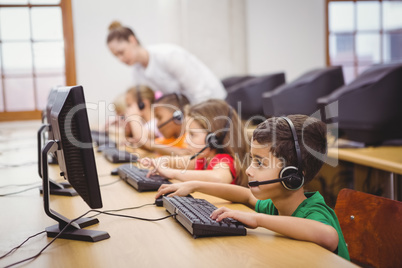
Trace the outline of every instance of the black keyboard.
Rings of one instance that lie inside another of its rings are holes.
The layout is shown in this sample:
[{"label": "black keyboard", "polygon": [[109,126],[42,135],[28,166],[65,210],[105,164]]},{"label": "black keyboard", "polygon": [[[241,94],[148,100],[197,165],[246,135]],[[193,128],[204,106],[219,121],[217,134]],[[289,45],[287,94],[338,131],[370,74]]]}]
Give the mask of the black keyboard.
[{"label": "black keyboard", "polygon": [[158,175],[153,175],[148,178],[146,176],[149,170],[147,169],[141,169],[131,164],[126,164],[118,167],[118,173],[121,179],[125,181],[130,185],[140,192],[145,191],[157,191],[162,184],[168,184],[172,183],[166,178]]},{"label": "black keyboard", "polygon": [[244,225],[238,221],[230,218],[226,218],[220,222],[211,219],[210,214],[217,208],[206,200],[189,197],[183,197],[175,196],[171,197],[163,196],[163,205],[170,214],[178,213],[175,217],[177,221],[183,225],[193,236],[195,238],[209,236],[235,236],[246,235],[246,230]]},{"label": "black keyboard", "polygon": [[113,163],[127,163],[136,162],[138,158],[136,157],[138,156],[133,155],[128,152],[120,150],[119,150],[116,148],[106,148],[103,152],[104,157],[109,161]]},{"label": "black keyboard", "polygon": [[92,140],[96,145],[97,146],[108,144],[115,144],[109,138],[107,133],[106,132],[92,131],[91,132]]}]

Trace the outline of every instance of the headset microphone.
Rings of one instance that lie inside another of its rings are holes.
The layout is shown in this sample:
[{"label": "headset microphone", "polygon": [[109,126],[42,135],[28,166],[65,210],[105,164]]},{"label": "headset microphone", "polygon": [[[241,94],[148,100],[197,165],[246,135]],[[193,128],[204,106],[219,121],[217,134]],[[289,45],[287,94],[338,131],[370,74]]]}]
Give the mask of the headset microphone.
[{"label": "headset microphone", "polygon": [[207,134],[205,141],[206,144],[204,148],[202,149],[197,153],[190,157],[190,160],[192,160],[202,153],[202,152],[208,148],[214,149],[218,149],[220,145],[223,142],[229,127],[229,122],[232,118],[232,108],[229,106],[228,105],[229,110],[228,115],[228,119],[224,127],[224,130],[222,136],[219,138],[218,138],[216,133],[212,132]]},{"label": "headset microphone", "polygon": [[282,178],[279,178],[270,180],[262,181],[251,181],[247,184],[251,187],[256,187],[260,185],[262,185],[274,183],[281,182],[286,180],[292,177],[292,175],[289,175]]},{"label": "headset microphone", "polygon": [[158,129],[162,128],[164,126],[170,122],[174,120],[173,116],[172,118],[171,118],[168,120],[158,125],[157,126]]},{"label": "headset microphone", "polygon": [[205,147],[198,152],[192,156],[191,155],[190,160],[193,160],[194,159],[199,155],[205,150],[209,147],[208,143]]}]

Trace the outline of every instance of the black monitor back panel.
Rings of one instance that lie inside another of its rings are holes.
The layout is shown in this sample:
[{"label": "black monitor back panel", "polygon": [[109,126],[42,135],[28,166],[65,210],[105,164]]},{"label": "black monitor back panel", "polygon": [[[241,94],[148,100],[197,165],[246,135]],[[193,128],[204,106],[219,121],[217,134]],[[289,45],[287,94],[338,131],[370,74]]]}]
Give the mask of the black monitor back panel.
[{"label": "black monitor back panel", "polygon": [[263,116],[264,114],[263,109],[262,96],[264,92],[268,92],[273,90],[281,85],[285,83],[285,73],[275,73],[262,76],[254,77],[247,77],[247,79],[239,80],[240,82],[234,84],[227,88],[228,95],[227,96],[226,101],[238,112],[242,119],[248,119],[254,116]]},{"label": "black monitor back panel", "polygon": [[352,140],[374,145],[383,143],[384,141],[396,139],[402,139],[402,63],[388,64],[374,65],[365,71],[349,84],[342,87],[335,91],[331,94],[318,100],[318,105],[322,107],[322,114],[324,114],[324,118],[334,118],[333,122],[338,122],[340,131],[340,136]]},{"label": "black monitor back panel", "polygon": [[344,78],[341,66],[332,66],[313,70],[304,74],[292,82],[288,84],[279,87],[272,91],[264,93],[262,98],[264,115],[268,117],[275,116],[279,116],[293,114],[303,114],[310,115],[318,110],[317,101],[318,98],[328,95],[336,89],[344,85]]}]

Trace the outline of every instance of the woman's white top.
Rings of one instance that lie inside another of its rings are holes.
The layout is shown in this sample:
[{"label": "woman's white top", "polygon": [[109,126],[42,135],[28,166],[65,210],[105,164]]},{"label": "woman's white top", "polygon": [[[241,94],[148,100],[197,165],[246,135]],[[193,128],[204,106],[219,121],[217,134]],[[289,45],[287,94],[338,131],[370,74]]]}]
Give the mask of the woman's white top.
[{"label": "woman's white top", "polygon": [[192,105],[212,98],[219,99],[225,99],[227,94],[221,82],[212,72],[209,68],[193,55],[177,45],[169,44],[159,44],[145,48],[149,53],[149,63],[145,69],[140,63],[134,64],[134,85],[138,85],[142,84],[148,86],[155,91],[160,91],[165,94],[174,93],[181,93],[187,97]]}]

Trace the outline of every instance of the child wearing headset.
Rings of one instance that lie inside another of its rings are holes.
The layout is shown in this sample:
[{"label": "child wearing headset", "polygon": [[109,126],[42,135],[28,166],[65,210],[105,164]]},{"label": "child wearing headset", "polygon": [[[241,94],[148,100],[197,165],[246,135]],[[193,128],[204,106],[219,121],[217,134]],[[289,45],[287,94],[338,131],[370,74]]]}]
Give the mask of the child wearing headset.
[{"label": "child wearing headset", "polygon": [[326,127],[324,123],[314,118],[302,115],[291,115],[287,117],[270,118],[259,125],[253,132],[250,156],[250,164],[246,171],[249,178],[249,189],[235,185],[215,184],[194,181],[161,186],[156,197],[166,194],[185,196],[195,191],[217,196],[230,201],[244,204],[255,209],[256,213],[236,211],[223,207],[216,210],[211,214],[211,218],[219,221],[228,217],[238,220],[250,228],[263,227],[294,239],[313,242],[331,251],[348,260],[349,256],[345,241],[337,218],[333,210],[327,206],[319,192],[311,193],[304,193],[304,184],[312,180],[321,168],[327,152]]},{"label": "child wearing headset", "polygon": [[160,137],[161,135],[158,130],[156,126],[156,120],[152,116],[152,105],[155,101],[154,91],[148,87],[143,85],[137,85],[129,88],[125,95],[126,108],[125,115],[125,135],[127,139],[132,145],[145,144],[150,138],[155,137]]},{"label": "child wearing headset", "polygon": [[157,127],[162,136],[156,139],[150,144],[150,148],[154,151],[162,155],[188,155],[189,152],[185,143],[185,138],[184,107],[190,103],[187,97],[179,93],[171,93],[163,96],[157,100],[153,106],[154,110],[154,116],[157,122]]},{"label": "child wearing headset", "polygon": [[247,177],[240,161],[246,157],[248,150],[248,146],[245,138],[243,126],[235,111],[224,101],[212,99],[189,107],[186,116],[186,122],[187,132],[186,139],[187,147],[194,154],[180,157],[162,157],[154,159],[146,158],[140,160],[143,165],[149,167],[153,168],[151,172],[157,172],[161,175],[171,179],[182,181],[192,180],[212,182],[230,183],[245,186],[247,185]]}]

